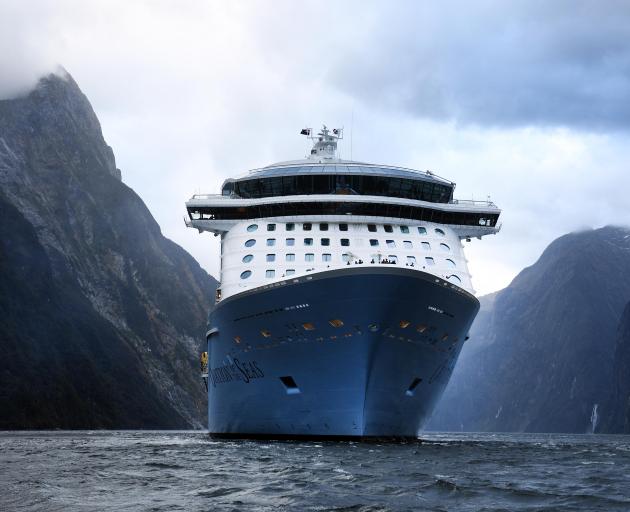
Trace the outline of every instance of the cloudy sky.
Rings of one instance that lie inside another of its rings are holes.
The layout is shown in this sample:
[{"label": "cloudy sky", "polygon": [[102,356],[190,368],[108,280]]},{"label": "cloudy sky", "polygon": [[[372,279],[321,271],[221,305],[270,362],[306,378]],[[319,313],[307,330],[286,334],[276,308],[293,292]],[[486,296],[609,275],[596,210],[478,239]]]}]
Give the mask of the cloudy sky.
[{"label": "cloudy sky", "polygon": [[[184,227],[184,202],[193,192],[217,192],[224,179],[254,167],[303,156],[309,148],[298,132],[304,126],[332,125],[353,129],[352,157],[357,160],[431,170],[457,183],[457,198],[493,199],[503,210],[501,233],[466,245],[475,288],[481,294],[505,287],[522,268],[533,263],[549,242],[566,232],[611,224],[630,224],[630,2],[626,1],[392,1],[297,2],[288,0],[223,2],[197,1],[0,1],[0,99],[23,93],[42,75],[63,64],[86,93],[100,119],[106,140],[113,148],[125,182],[142,196],[166,235],[190,251],[211,274],[218,274],[218,240]],[[343,158],[351,157],[348,139],[341,148]]]}]

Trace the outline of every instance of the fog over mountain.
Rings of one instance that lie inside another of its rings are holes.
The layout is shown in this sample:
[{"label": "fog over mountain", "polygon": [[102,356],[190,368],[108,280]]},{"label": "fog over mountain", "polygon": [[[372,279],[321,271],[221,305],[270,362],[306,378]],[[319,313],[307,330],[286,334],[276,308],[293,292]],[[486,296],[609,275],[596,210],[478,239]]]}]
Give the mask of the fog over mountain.
[{"label": "fog over mountain", "polygon": [[630,300],[630,228],[610,227],[573,233],[557,238],[543,253],[535,264],[523,270],[506,289],[481,299],[482,306],[449,384],[429,424],[428,429],[480,431],[560,432],[620,431],[627,428],[628,401],[630,397],[630,382],[627,329],[628,313],[622,315]]},{"label": "fog over mountain", "polygon": [[206,316],[216,283],[183,249],[166,238],[140,198],[123,183],[111,149],[103,140],[100,125],[89,103],[72,78],[65,74],[45,76],[28,95],[0,102],[0,408],[0,428],[149,428],[200,427],[205,424],[205,397],[198,371],[198,354],[203,344]]}]

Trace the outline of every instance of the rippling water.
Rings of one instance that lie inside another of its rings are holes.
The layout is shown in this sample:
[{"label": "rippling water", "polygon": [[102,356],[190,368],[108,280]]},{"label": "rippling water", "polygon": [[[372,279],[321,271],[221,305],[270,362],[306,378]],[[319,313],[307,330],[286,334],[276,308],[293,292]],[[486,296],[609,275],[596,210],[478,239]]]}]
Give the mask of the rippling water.
[{"label": "rippling water", "polygon": [[423,443],[393,444],[334,442],[275,442],[210,440],[204,433],[178,432],[54,432],[0,433],[0,510],[77,511],[174,510],[210,511],[271,510],[330,510],[375,511],[385,510],[486,511],[630,510],[630,437],[589,435],[425,434]]}]

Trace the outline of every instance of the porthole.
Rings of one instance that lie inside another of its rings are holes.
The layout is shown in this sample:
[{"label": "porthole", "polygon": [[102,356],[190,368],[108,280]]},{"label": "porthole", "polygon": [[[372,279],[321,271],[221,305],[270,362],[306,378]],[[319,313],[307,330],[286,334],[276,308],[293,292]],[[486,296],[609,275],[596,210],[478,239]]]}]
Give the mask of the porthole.
[{"label": "porthole", "polygon": [[247,271],[243,271],[240,275],[240,278],[244,280],[250,277],[252,273],[250,270],[245,270]]},{"label": "porthole", "polygon": [[295,254],[293,253],[289,253],[287,254],[286,255],[286,261],[289,262],[295,261]]},{"label": "porthole", "polygon": [[256,224],[252,224],[248,226],[247,229],[248,232],[253,232],[257,230],[258,229],[258,225]]},{"label": "porthole", "polygon": [[420,235],[424,235],[427,234],[427,231],[425,227],[418,227],[418,232]]},{"label": "porthole", "polygon": [[293,223],[287,223],[286,226],[286,231],[294,231],[295,227],[295,224]]},{"label": "porthole", "polygon": [[377,230],[376,225],[374,224],[368,224],[367,227],[369,232],[376,232]]},{"label": "porthole", "polygon": [[268,239],[267,240],[267,246],[275,246],[276,239],[272,238]]},{"label": "porthole", "polygon": [[456,283],[461,284],[462,281],[461,280],[458,276],[453,274],[453,275],[448,276],[448,280]]},{"label": "porthole", "polygon": [[370,245],[374,247],[377,246],[379,246],[379,241],[375,239],[370,239]]},{"label": "porthole", "polygon": [[445,232],[441,229],[439,228],[435,228],[435,233],[441,236],[445,236]]},{"label": "porthole", "polygon": [[342,261],[345,262],[349,262],[350,260],[350,255],[346,253],[342,254]]},{"label": "porthole", "polygon": [[390,225],[384,225],[384,231],[388,233],[392,233],[393,231],[393,227]]},{"label": "porthole", "polygon": [[328,231],[329,226],[328,223],[320,223],[319,226],[320,231]]},{"label": "porthole", "polygon": [[253,259],[253,255],[249,254],[247,255],[246,255],[242,258],[242,262],[244,263],[248,263],[252,261]]},{"label": "porthole", "polygon": [[295,269],[287,269],[286,272],[286,276],[294,275],[295,273]]},{"label": "porthole", "polygon": [[339,230],[342,231],[348,231],[348,224],[346,223],[342,223],[340,224],[339,225]]},{"label": "porthole", "polygon": [[304,241],[304,245],[307,246],[312,246],[313,244],[313,239],[311,238],[305,238]]},{"label": "porthole", "polygon": [[314,261],[314,254],[312,253],[308,253],[306,254],[305,255],[305,261],[310,262]]},{"label": "porthole", "polygon": [[450,251],[450,247],[446,244],[444,243],[440,243],[440,248],[445,251],[448,252]]},{"label": "porthole", "polygon": [[287,238],[286,241],[286,245],[289,246],[294,246],[295,244],[295,239],[293,238]]},{"label": "porthole", "polygon": [[411,241],[409,241],[405,240],[404,242],[403,240],[403,247],[406,249],[412,249],[413,247],[413,245]]},{"label": "porthole", "polygon": [[265,273],[266,278],[274,278],[275,276],[275,270],[266,270],[266,275]]},{"label": "porthole", "polygon": [[456,267],[456,263],[451,259],[446,259],[447,264],[451,267],[454,268]]},{"label": "porthole", "polygon": [[435,265],[435,263],[434,258],[430,257],[425,257],[426,264],[429,265]]},{"label": "porthole", "polygon": [[321,241],[321,245],[324,246],[330,246],[330,239],[328,238],[322,238]]},{"label": "porthole", "polygon": [[275,261],[276,255],[274,254],[267,254],[266,256],[266,260],[267,262],[271,262]]},{"label": "porthole", "polygon": [[416,260],[415,256],[407,256],[407,263],[411,265],[415,265],[416,261]]},{"label": "porthole", "polygon": [[429,242],[422,242],[421,244],[423,249],[426,250],[431,250],[431,246]]},{"label": "porthole", "polygon": [[312,224],[310,223],[304,223],[303,226],[303,230],[306,231],[310,231],[312,228]]},{"label": "porthole", "polygon": [[340,240],[341,246],[342,246],[346,247],[350,245],[350,240],[346,238],[344,238]]},{"label": "porthole", "polygon": [[395,248],[396,246],[395,241],[393,240],[386,240],[386,244],[388,248]]},{"label": "porthole", "polygon": [[409,228],[410,227],[402,225],[404,226],[400,226],[400,229],[401,233],[406,234],[410,233],[409,232]]},{"label": "porthole", "polygon": [[275,223],[271,223],[267,225],[267,231],[275,231],[276,227],[276,225]]},{"label": "porthole", "polygon": [[246,241],[244,245],[246,246],[244,247],[251,247],[255,245],[256,244],[256,240],[254,239],[250,239]]},{"label": "porthole", "polygon": [[322,253],[322,261],[324,262],[328,262],[332,260],[332,255],[328,253],[324,253],[323,255]]}]

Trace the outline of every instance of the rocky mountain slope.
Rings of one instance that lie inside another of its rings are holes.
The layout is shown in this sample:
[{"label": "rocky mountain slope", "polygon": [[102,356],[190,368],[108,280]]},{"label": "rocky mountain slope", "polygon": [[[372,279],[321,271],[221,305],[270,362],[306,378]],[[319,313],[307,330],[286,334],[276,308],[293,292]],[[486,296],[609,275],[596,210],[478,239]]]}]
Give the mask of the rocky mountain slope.
[{"label": "rocky mountain slope", "polygon": [[207,312],[217,283],[180,247],[164,237],[142,200],[122,182],[111,148],[104,142],[99,123],[88,101],[70,75],[44,77],[33,91],[21,98],[0,101],[0,371],[0,428],[154,428],[199,427],[205,424],[205,398],[198,374],[198,355],[203,342]]},{"label": "rocky mountain slope", "polygon": [[[628,344],[625,330],[618,329],[624,309],[630,298],[630,230],[618,227],[605,228],[568,234],[554,241],[535,264],[523,270],[506,289],[482,299],[482,309],[471,330],[471,337],[463,351],[450,383],[428,426],[437,430],[553,432],[590,432],[612,424],[608,418],[616,413],[611,403],[612,390],[619,389],[618,402],[628,401]],[[623,374],[626,388],[619,382]],[[625,356],[626,366],[620,366]]]}]

